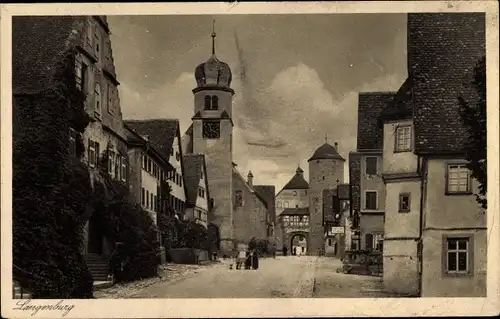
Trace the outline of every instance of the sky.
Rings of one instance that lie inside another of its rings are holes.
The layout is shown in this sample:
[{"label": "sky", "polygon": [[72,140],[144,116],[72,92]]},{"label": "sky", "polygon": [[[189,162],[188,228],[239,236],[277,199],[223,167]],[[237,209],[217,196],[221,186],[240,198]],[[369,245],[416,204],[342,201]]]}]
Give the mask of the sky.
[{"label": "sky", "polygon": [[124,119],[179,118],[182,135],[189,126],[194,108],[194,97],[192,91],[196,84],[194,74],[196,66],[210,58],[212,23],[215,18],[216,44],[216,56],[230,65],[233,76],[232,87],[235,92],[233,103],[234,136],[233,141],[233,160],[244,177],[250,169],[254,176],[254,184],[275,185],[277,193],[295,173],[296,167],[300,165],[307,179],[309,170],[307,160],[326,140],[331,144],[338,142],[339,152],[345,159],[345,182],[348,182],[348,153],[356,150],[357,114],[358,92],[396,91],[406,78],[406,14],[351,14],[295,15],[242,15],[108,16],[113,52],[117,73],[122,111]]}]

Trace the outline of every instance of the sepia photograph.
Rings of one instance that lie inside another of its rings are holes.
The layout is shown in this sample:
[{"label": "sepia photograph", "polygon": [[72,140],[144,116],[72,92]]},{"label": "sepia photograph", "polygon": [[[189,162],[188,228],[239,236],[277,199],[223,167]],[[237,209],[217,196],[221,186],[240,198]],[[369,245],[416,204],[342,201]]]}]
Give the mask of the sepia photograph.
[{"label": "sepia photograph", "polygon": [[[498,180],[490,176],[490,192],[486,189],[491,164],[498,175],[498,163],[487,163],[487,156],[498,156],[498,125],[498,47],[490,57],[488,40],[498,44],[498,18],[497,5],[459,10],[460,2],[440,5],[447,10],[327,11],[266,13],[264,9],[251,13],[193,9],[171,13],[153,8],[138,14],[87,7],[78,14],[77,5],[66,5],[64,10],[36,14],[10,13],[7,23],[2,15],[2,70],[8,63],[10,73],[2,73],[2,298],[12,298],[7,308],[10,317],[71,317],[72,308],[86,314],[79,301],[112,302],[115,308],[143,300],[160,315],[173,316],[153,301],[172,299],[189,308],[189,300],[222,298],[224,307],[233,302],[280,300],[281,308],[291,301],[298,310],[302,303],[384,299],[408,303],[432,297],[472,300],[498,294],[497,277],[489,277],[498,257],[488,254],[492,229],[492,207],[496,210],[495,235],[498,229]],[[493,66],[494,87],[487,83],[487,67]],[[210,311],[199,312],[198,316],[214,316]]]}]

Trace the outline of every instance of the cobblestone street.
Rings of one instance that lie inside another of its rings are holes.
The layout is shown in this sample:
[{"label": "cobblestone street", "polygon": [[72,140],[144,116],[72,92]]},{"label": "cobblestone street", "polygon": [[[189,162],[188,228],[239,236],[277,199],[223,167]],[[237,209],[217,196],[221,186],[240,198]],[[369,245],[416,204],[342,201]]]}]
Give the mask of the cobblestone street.
[{"label": "cobblestone street", "polygon": [[279,256],[275,259],[270,258],[260,259],[260,266],[258,270],[244,270],[228,269],[231,261],[227,260],[222,262],[203,266],[193,265],[181,265],[169,264],[163,267],[163,277],[125,284],[99,290],[95,294],[95,298],[294,298],[379,297],[388,297],[382,291],[381,277],[349,275],[335,272],[341,264],[338,259],[312,256]]}]

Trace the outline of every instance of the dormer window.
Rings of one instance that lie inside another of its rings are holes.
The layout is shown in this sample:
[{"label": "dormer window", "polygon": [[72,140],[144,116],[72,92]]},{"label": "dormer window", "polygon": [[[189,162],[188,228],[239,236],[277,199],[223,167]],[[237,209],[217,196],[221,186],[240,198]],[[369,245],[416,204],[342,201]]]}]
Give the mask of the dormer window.
[{"label": "dormer window", "polygon": [[218,110],[218,96],[215,95],[211,96],[207,95],[205,97],[205,101],[204,106],[205,110]]}]

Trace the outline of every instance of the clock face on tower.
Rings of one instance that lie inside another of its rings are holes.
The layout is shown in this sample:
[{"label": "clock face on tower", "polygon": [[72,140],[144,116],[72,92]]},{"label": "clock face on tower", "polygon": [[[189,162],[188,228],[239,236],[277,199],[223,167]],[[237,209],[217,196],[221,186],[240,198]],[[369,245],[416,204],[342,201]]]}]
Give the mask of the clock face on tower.
[{"label": "clock face on tower", "polygon": [[220,122],[211,120],[212,121],[203,121],[202,126],[202,130],[203,138],[212,139],[216,139],[220,138]]}]

